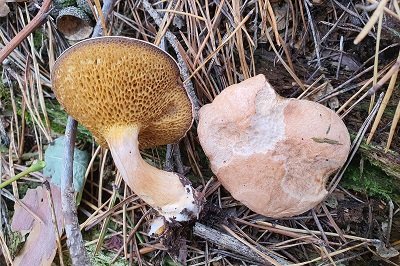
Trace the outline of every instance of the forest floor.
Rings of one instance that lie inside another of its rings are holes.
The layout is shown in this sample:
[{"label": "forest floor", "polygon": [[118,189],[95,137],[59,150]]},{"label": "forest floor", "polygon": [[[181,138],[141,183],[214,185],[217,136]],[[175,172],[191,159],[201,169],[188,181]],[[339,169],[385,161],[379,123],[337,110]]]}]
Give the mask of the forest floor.
[{"label": "forest floor", "polygon": [[[78,214],[86,248],[94,265],[127,265],[131,263],[145,265],[400,265],[400,140],[399,136],[400,98],[400,80],[397,76],[400,63],[400,2],[395,0],[304,0],[230,1],[226,0],[204,1],[179,0],[175,1],[117,1],[106,26],[106,34],[132,37],[160,45],[174,57],[181,56],[200,106],[210,103],[225,87],[262,73],[281,96],[289,98],[300,98],[318,102],[332,109],[342,118],[349,130],[353,144],[347,164],[326,182],[330,192],[326,200],[306,213],[291,218],[273,219],[254,213],[228,193],[213,174],[199,142],[195,123],[179,144],[142,151],[144,159],[161,168],[172,164],[175,171],[186,175],[197,189],[204,192],[206,203],[198,221],[179,224],[159,238],[150,237],[147,232],[150,223],[158,214],[133,194],[118,174],[109,151],[98,146],[88,130],[78,126],[74,175],[83,184],[80,188]],[[44,21],[28,37],[18,41],[18,45],[2,63],[2,82],[0,89],[0,175],[2,183],[44,160],[47,164],[44,171],[34,171],[1,188],[0,211],[0,265],[11,265],[11,261],[23,261],[29,257],[42,265],[70,265],[65,235],[58,238],[59,245],[47,245],[46,230],[53,228],[60,204],[57,192],[46,188],[46,180],[62,178],[62,138],[68,117],[52,92],[50,73],[57,57],[74,42],[65,38],[71,29],[62,34],[62,25],[58,23],[59,9],[78,4],[73,0],[63,1],[57,0]],[[7,44],[20,32],[24,30],[46,1],[0,1],[6,5],[0,8],[0,48],[4,51]],[[90,33],[95,21],[103,17],[97,0],[83,0],[89,4],[85,22],[67,24],[78,27],[82,35],[88,26]],[[42,203],[35,202],[41,197]]]}]

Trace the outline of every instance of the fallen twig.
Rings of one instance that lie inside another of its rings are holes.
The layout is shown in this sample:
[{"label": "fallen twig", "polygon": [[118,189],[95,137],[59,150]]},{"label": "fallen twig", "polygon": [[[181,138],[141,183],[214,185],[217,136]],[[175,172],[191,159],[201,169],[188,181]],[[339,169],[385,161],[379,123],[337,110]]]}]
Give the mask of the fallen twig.
[{"label": "fallen twig", "polygon": [[[269,263],[255,251],[241,242],[235,238],[226,234],[197,222],[193,229],[193,233],[198,236],[210,242],[219,246],[235,252],[253,260],[259,262],[264,264],[262,265],[273,265]],[[273,258],[279,263],[284,265],[288,265],[290,263],[277,256],[272,254],[267,254]]]},{"label": "fallen twig", "polygon": [[10,142],[9,138],[5,130],[5,128],[3,124],[2,118],[0,116],[0,145],[3,145],[8,146]]},{"label": "fallen twig", "polygon": [[53,195],[52,195],[50,182],[46,180],[44,183],[44,187],[46,188],[46,192],[51,214],[51,217],[52,223],[54,227],[54,231],[57,245],[57,249],[58,253],[60,266],[64,266],[65,265],[64,263],[60,235],[60,231],[57,224],[57,220],[56,213],[53,202]]},{"label": "fallen twig", "polygon": [[[165,33],[166,38],[171,45],[175,52],[177,57],[178,65],[179,66],[182,78],[185,81],[184,84],[185,89],[193,103],[195,116],[195,120],[198,121],[198,111],[200,108],[200,104],[197,96],[195,92],[193,84],[190,79],[189,71],[183,58],[179,50],[178,43],[179,43],[175,35],[173,35],[168,29]],[[144,7],[146,10],[154,20],[159,27],[162,23],[162,18],[158,13],[147,0],[142,1]]]},{"label": "fallen twig", "polygon": [[65,134],[64,173],[61,180],[61,190],[62,208],[64,219],[64,225],[67,238],[67,243],[73,265],[90,265],[90,261],[84,245],[82,235],[79,226],[79,222],[77,216],[73,183],[73,160],[76,134],[77,122],[71,117],[68,118]]},{"label": "fallen twig", "polygon": [[378,5],[376,9],[370,18],[367,23],[362,30],[358,35],[354,41],[354,44],[359,44],[367,35],[373,27],[376,22],[378,21],[379,17],[384,10],[384,8],[386,5],[388,1],[389,0],[382,0]]},{"label": "fallen twig", "polygon": [[368,95],[371,95],[377,92],[379,88],[381,88],[399,69],[400,67],[400,59],[398,59],[385,75],[372,87],[368,90]]},{"label": "fallen twig", "polygon": [[[104,24],[106,24],[113,8],[115,4],[116,0],[107,0],[109,1],[104,1],[102,9],[102,16],[104,19]],[[104,30],[103,27],[103,23],[102,19],[98,19],[98,20],[94,29],[92,37],[98,37],[104,35],[105,28]]]},{"label": "fallen twig", "polygon": [[311,14],[307,1],[304,1],[304,4],[311,30],[314,42],[315,53],[317,58],[317,66],[320,67],[321,65],[321,61],[320,48],[319,46],[321,42],[320,43],[319,37],[315,29],[315,26],[312,15]]},{"label": "fallen twig", "polygon": [[44,0],[42,6],[36,16],[20,31],[18,33],[0,52],[0,62],[3,62],[10,53],[30,34],[39,26],[42,24],[47,17],[50,6],[52,2],[52,0]]},{"label": "fallen twig", "polygon": [[[65,162],[64,175],[61,182],[63,211],[65,222],[65,227],[68,245],[73,265],[90,265],[90,261],[85,248],[77,217],[77,213],[74,194],[73,183],[73,160],[75,141],[77,127],[77,123],[73,118],[69,116],[65,132],[65,145],[66,149],[64,158]],[[103,9],[102,11],[106,21],[109,13],[112,11],[116,0],[109,0],[103,2]],[[99,19],[96,24],[92,38],[93,37],[97,37],[101,35],[104,30],[102,27],[102,21]]]}]

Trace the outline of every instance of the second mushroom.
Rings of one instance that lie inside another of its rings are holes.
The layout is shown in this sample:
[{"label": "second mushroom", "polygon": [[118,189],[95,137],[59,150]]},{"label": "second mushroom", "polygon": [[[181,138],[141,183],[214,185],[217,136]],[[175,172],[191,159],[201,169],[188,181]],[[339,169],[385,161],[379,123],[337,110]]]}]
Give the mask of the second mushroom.
[{"label": "second mushroom", "polygon": [[287,99],[279,97],[263,75],[259,75],[224,89],[212,102],[202,107],[200,113],[198,132],[200,142],[210,161],[212,170],[226,189],[238,200],[257,213],[276,218],[300,214],[312,208],[322,201],[327,194],[325,184],[328,177],[345,163],[350,147],[350,139],[348,131],[341,119],[331,110],[320,104],[305,100]]},{"label": "second mushroom", "polygon": [[150,43],[125,37],[102,37],[85,40],[71,47],[60,56],[53,69],[52,76],[53,89],[59,102],[71,116],[90,130],[100,145],[110,150],[116,165],[124,180],[133,191],[147,203],[160,212],[167,220],[188,221],[199,214],[202,202],[198,193],[184,176],[175,173],[162,171],[150,165],[142,159],[139,148],[143,149],[176,142],[185,135],[191,126],[193,118],[191,102],[181,83],[177,64],[168,54]]}]

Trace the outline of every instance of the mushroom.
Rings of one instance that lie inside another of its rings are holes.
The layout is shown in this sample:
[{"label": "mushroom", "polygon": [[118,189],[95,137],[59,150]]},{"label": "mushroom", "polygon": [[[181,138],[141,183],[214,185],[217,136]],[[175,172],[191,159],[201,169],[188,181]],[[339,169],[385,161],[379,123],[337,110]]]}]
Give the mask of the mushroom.
[{"label": "mushroom", "polygon": [[71,6],[66,7],[60,10],[56,19],[56,25],[58,30],[64,34],[65,38],[71,41],[79,41],[88,38],[91,34],[93,30],[92,21],[88,15],[84,11],[77,7]]},{"label": "mushroom", "polygon": [[191,127],[193,119],[192,104],[180,81],[179,68],[171,56],[152,44],[139,40],[123,37],[100,37],[82,41],[66,50],[56,61],[52,74],[52,83],[54,92],[59,102],[71,116],[91,131],[97,141],[102,147],[110,149],[114,161],[124,180],[133,191],[168,220],[185,221],[198,216],[202,202],[198,192],[192,188],[190,181],[183,176],[176,173],[162,171],[150,165],[143,160],[139,150],[179,141]]},{"label": "mushroom", "polygon": [[211,103],[200,108],[198,131],[199,140],[210,161],[212,171],[216,174],[221,183],[231,194],[235,198],[255,212],[274,218],[288,217],[300,214],[314,207],[323,200],[327,193],[325,186],[327,178],[345,163],[350,147],[350,139],[348,131],[341,119],[331,110],[320,104],[306,100],[286,99],[278,96],[262,74],[225,89]]}]

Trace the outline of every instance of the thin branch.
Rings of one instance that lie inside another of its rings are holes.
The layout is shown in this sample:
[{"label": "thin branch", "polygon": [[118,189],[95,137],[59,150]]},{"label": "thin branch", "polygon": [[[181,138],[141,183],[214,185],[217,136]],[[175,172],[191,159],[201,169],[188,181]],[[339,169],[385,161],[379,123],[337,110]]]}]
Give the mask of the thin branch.
[{"label": "thin branch", "polygon": [[0,145],[3,145],[8,146],[10,142],[9,138],[5,130],[5,128],[3,124],[4,123],[2,117],[0,117]]},{"label": "thin branch", "polygon": [[[197,222],[194,227],[193,230],[194,235],[196,235],[222,248],[230,250],[234,252],[242,255],[254,261],[261,263],[264,265],[273,265],[268,262],[258,253],[235,238],[226,234]],[[275,255],[274,254],[274,259],[278,261],[283,265],[287,265],[290,263],[285,260]]]},{"label": "thin branch", "polygon": [[50,6],[52,2],[52,0],[44,0],[42,6],[36,16],[20,31],[18,33],[0,52],[0,62],[3,62],[10,53],[30,34],[39,26],[43,23],[47,17]]},{"label": "thin branch", "polygon": [[[111,13],[115,4],[116,0],[107,0],[109,1],[104,1],[102,9],[102,11],[105,23],[106,24],[109,19],[109,16]],[[103,28],[103,24],[101,19],[98,19],[98,20],[94,29],[92,37],[97,37],[102,36],[104,35]]]},{"label": "thin branch", "polygon": [[320,43],[319,36],[316,31],[315,28],[314,22],[309,8],[308,3],[307,1],[304,1],[304,4],[309,22],[312,34],[314,41],[315,54],[316,54],[318,66],[319,66],[320,68],[321,64],[320,47],[319,46]]},{"label": "thin branch", "polygon": [[[51,189],[51,185],[49,181],[46,180],[44,183],[44,186],[46,189],[47,198],[49,205],[51,213],[51,218],[54,229],[54,232],[56,237],[56,241],[58,252],[60,266],[64,266],[65,264],[64,263],[60,235],[60,229],[59,231],[57,220],[56,213],[53,201],[53,197]],[[58,186],[57,189],[59,189]]]},{"label": "thin branch", "polygon": [[385,75],[371,88],[369,89],[368,94],[369,95],[371,95],[377,92],[400,68],[400,59],[398,59]]},{"label": "thin branch", "polygon": [[362,30],[355,39],[354,42],[354,44],[359,44],[368,34],[378,20],[386,5],[389,0],[382,0],[378,5],[376,9],[370,18],[367,23]]},{"label": "thin branch", "polygon": [[[90,265],[90,261],[85,248],[77,217],[77,212],[76,208],[73,184],[73,162],[74,150],[77,127],[77,123],[73,118],[69,116],[65,132],[65,147],[66,147],[64,159],[65,160],[64,175],[61,182],[63,212],[65,221],[65,227],[68,246],[73,265]],[[106,21],[113,8],[116,1],[114,0],[104,1],[102,12]],[[99,37],[103,32],[101,20],[99,19],[96,24],[92,37]]]},{"label": "thin branch", "polygon": [[167,171],[172,172],[174,170],[173,153],[173,146],[172,144],[168,144],[167,146],[166,153],[166,157],[165,162],[163,167],[164,171]]},{"label": "thin branch", "polygon": [[[165,33],[165,36],[169,43],[170,43],[176,54],[179,68],[180,68],[180,72],[183,80],[185,80],[184,85],[185,89],[193,103],[195,116],[195,120],[198,121],[198,111],[200,108],[200,103],[194,89],[193,83],[189,79],[190,77],[188,68],[180,52],[179,45],[178,47],[179,42],[174,34],[167,30]],[[158,26],[162,26],[162,18],[158,13],[147,0],[143,0],[142,2],[145,9],[150,15],[154,20]]]},{"label": "thin branch", "polygon": [[61,180],[62,206],[65,230],[67,238],[67,243],[69,250],[72,264],[78,266],[91,265],[88,255],[85,248],[81,232],[79,228],[79,222],[77,217],[77,213],[73,183],[73,161],[75,144],[77,123],[73,118],[69,116],[68,119],[65,132],[64,174]]}]

